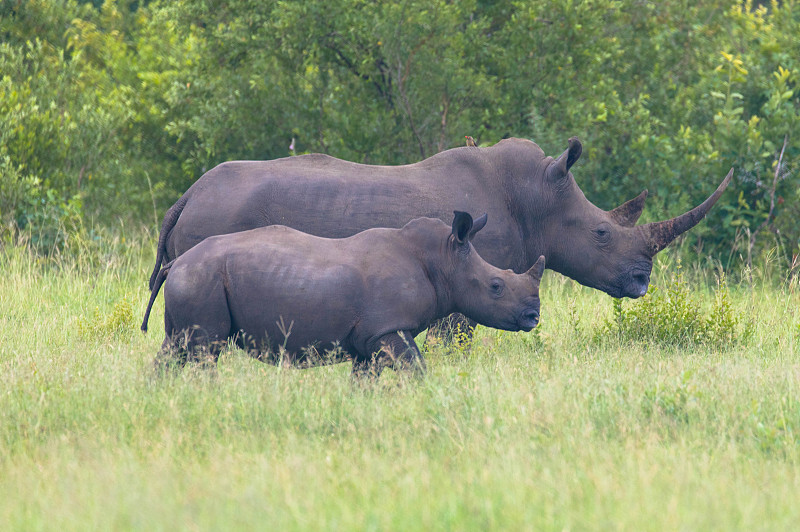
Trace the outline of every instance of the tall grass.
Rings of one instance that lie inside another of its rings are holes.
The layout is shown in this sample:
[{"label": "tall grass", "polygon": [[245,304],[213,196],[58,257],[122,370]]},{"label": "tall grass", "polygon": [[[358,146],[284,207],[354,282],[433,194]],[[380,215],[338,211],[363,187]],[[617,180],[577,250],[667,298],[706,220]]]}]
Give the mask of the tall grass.
[{"label": "tall grass", "polygon": [[[324,530],[537,530],[792,529],[800,519],[800,389],[798,288],[796,284],[729,284],[728,306],[753,328],[748,338],[733,344],[662,342],[615,334],[596,340],[615,313],[611,299],[548,271],[543,282],[541,327],[534,333],[508,333],[479,328],[471,350],[435,346],[426,352],[430,372],[424,380],[408,382],[389,371],[373,386],[352,386],[347,364],[308,370],[280,369],[253,361],[237,350],[225,351],[215,371],[191,365],[177,375],[155,378],[148,369],[161,341],[158,324],[163,317],[163,300],[159,297],[147,336],[136,328],[148,296],[146,285],[153,259],[150,236],[135,235],[81,248],[72,256],[48,262],[17,246],[6,246],[0,257],[0,523],[9,530],[185,530],[208,529]],[[688,281],[690,296],[709,309],[714,305],[714,288]],[[656,267],[655,284],[670,282],[671,267]],[[639,303],[625,301],[622,308],[633,312]]]}]

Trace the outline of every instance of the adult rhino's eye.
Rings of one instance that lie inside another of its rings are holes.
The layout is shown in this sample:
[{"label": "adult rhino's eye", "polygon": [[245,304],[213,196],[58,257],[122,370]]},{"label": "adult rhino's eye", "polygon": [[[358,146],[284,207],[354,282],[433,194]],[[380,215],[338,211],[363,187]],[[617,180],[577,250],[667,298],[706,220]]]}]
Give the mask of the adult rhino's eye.
[{"label": "adult rhino's eye", "polygon": [[493,278],[490,283],[490,291],[493,297],[500,297],[503,293],[505,286],[504,280],[497,278]]},{"label": "adult rhino's eye", "polygon": [[597,227],[594,231],[595,236],[599,243],[607,243],[611,238],[611,231],[607,224],[602,224]]}]

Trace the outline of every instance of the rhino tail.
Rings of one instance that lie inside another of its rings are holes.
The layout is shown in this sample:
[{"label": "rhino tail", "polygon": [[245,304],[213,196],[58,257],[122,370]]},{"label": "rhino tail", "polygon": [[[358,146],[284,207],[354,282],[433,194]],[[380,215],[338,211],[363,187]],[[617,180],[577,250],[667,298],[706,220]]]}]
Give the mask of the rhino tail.
[{"label": "rhino tail", "polygon": [[157,248],[157,254],[154,268],[149,281],[149,287],[152,292],[160,268],[166,257],[166,242],[189,198],[184,194],[167,212],[164,217],[161,228]]},{"label": "rhino tail", "polygon": [[157,272],[157,274],[154,280],[153,287],[147,308],[144,317],[143,322],[141,326],[141,330],[146,333],[150,314],[153,305],[159,291],[169,272],[175,261],[175,258]]}]

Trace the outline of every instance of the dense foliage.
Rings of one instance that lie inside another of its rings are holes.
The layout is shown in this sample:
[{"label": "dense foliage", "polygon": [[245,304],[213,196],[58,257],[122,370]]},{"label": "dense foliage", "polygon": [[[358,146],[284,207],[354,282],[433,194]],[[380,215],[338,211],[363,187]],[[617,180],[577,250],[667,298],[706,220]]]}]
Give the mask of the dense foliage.
[{"label": "dense foliage", "polygon": [[691,232],[686,250],[702,250],[723,260],[777,249],[777,259],[790,270],[800,242],[800,92],[800,11],[794,1],[755,4],[751,2],[513,1],[444,1],[366,2],[359,0],[255,1],[251,0],[105,1],[0,0],[0,216],[6,236],[22,229],[44,250],[60,245],[68,232],[121,220],[152,223],[203,171],[222,161],[242,158],[269,159],[313,150],[360,162],[395,164],[411,162],[463,143],[465,134],[488,146],[507,136],[532,138],[550,154],[561,153],[572,134],[584,141],[584,155],[573,172],[589,198],[603,208],[612,208],[647,187],[651,192],[645,219],[674,215],[708,195],[732,166],[737,170],[734,185],[702,225]]}]

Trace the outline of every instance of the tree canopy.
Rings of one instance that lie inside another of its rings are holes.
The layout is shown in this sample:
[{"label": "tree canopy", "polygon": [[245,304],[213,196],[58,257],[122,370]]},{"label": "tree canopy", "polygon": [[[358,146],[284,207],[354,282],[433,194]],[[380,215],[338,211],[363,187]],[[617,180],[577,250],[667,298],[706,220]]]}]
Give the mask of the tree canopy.
[{"label": "tree canopy", "polygon": [[256,1],[252,0],[94,1],[0,0],[0,219],[5,234],[26,230],[43,250],[58,246],[59,228],[75,226],[88,218],[105,225],[119,218],[150,223],[206,170],[225,160],[277,158],[303,152],[322,152],[353,161],[378,164],[407,164],[463,143],[466,134],[485,147],[509,136],[533,139],[551,156],[564,151],[568,137],[578,135],[585,153],[573,171],[588,198],[608,210],[648,188],[651,194],[645,219],[673,216],[708,196],[732,166],[736,180],[705,223],[689,233],[693,248],[719,257],[748,252],[752,236],[756,253],[775,248],[789,269],[800,245],[800,93],[800,11],[795,2],[562,0],[527,2],[500,0],[370,2],[359,0]]}]

